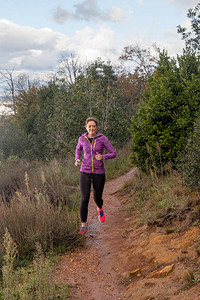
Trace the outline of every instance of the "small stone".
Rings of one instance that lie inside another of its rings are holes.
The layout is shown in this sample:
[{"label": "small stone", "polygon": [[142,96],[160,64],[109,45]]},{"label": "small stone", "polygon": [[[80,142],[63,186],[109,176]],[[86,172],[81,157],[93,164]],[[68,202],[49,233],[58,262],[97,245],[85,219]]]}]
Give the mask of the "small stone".
[{"label": "small stone", "polygon": [[139,273],[141,276],[141,270],[139,269],[135,269],[134,271],[130,272],[130,276],[137,276]]},{"label": "small stone", "polygon": [[167,266],[162,269],[157,271],[157,270],[153,272],[146,276],[146,278],[162,278],[166,276],[171,272],[172,272],[173,268],[174,268],[174,264]]}]

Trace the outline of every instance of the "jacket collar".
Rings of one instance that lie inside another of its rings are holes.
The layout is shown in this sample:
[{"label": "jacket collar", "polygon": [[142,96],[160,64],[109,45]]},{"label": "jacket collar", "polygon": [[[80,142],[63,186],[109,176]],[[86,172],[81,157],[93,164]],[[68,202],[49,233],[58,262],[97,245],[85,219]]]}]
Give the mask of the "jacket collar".
[{"label": "jacket collar", "polygon": [[[94,138],[98,137],[103,135],[101,133],[97,131],[96,133],[96,137]],[[81,136],[83,136],[87,137],[88,133],[88,132],[85,133]]]}]

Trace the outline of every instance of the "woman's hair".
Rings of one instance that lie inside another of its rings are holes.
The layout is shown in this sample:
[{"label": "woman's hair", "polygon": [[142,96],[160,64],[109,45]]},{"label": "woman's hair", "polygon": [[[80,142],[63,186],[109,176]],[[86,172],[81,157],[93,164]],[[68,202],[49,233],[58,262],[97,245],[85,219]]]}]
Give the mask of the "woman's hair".
[{"label": "woman's hair", "polygon": [[85,122],[86,127],[88,123],[88,122],[93,121],[96,123],[96,127],[98,124],[98,122],[96,118],[92,117],[88,117]]}]

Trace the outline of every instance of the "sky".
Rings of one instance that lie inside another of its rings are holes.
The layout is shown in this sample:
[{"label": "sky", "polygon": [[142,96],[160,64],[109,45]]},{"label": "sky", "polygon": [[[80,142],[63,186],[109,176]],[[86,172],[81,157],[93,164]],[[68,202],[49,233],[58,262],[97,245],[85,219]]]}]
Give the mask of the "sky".
[{"label": "sky", "polygon": [[190,0],[64,0],[0,0],[0,70],[12,70],[30,75],[38,76],[55,71],[58,67],[62,57],[77,57],[81,62],[85,63],[93,61],[98,58],[115,63],[119,62],[118,58],[122,53],[124,47],[138,45],[143,48],[148,48],[154,43],[162,49],[166,49],[171,56],[181,53],[184,46],[181,36],[177,32],[177,25],[188,26],[189,22],[187,14],[189,8],[194,8],[198,3],[198,1]]}]

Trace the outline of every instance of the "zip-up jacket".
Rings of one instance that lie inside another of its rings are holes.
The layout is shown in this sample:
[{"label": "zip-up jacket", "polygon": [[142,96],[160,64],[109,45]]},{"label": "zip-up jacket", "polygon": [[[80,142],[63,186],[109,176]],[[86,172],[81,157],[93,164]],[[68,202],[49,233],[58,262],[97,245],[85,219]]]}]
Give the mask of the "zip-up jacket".
[{"label": "zip-up jacket", "polygon": [[[75,160],[80,159],[82,151],[84,152],[84,156],[82,160],[80,171],[82,172],[98,174],[104,174],[105,170],[103,160],[114,158],[116,157],[116,153],[112,145],[107,138],[107,137],[102,134],[98,132],[97,131],[95,139],[94,137],[91,144],[87,136],[89,134],[87,133],[84,134],[79,138],[78,143],[76,149]],[[96,156],[97,152],[101,154],[104,158],[101,160],[97,160],[95,156]],[[104,148],[109,152],[103,155]]]}]

